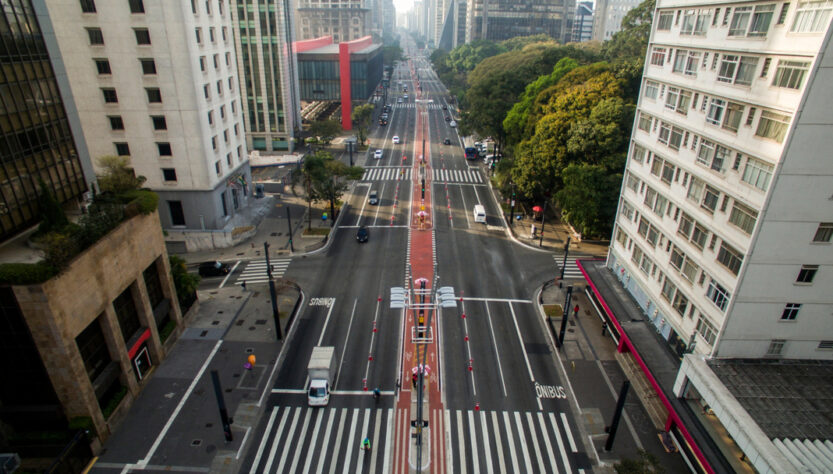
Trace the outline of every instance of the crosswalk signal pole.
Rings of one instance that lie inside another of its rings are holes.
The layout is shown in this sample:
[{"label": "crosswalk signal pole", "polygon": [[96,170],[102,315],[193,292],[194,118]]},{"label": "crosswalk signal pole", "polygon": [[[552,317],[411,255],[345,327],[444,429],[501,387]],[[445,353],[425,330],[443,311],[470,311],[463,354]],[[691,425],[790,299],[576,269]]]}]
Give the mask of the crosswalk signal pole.
[{"label": "crosswalk signal pole", "polygon": [[277,300],[277,296],[274,281],[272,275],[272,270],[269,258],[269,246],[268,242],[264,242],[264,247],[266,258],[267,273],[272,307],[276,330],[276,336],[278,340],[282,340],[282,333],[280,325],[279,312]]},{"label": "crosswalk signal pole", "polygon": [[568,286],[565,300],[563,316],[561,323],[560,331],[558,339],[558,344],[559,348],[563,346],[563,342],[566,330],[567,323],[569,318],[570,308],[570,303],[572,294],[573,286]]}]

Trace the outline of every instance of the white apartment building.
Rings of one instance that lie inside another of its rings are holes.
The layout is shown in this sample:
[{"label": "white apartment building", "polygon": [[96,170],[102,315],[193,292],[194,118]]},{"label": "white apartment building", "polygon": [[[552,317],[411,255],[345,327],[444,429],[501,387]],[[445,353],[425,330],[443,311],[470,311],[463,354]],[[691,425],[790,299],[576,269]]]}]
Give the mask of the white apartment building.
[{"label": "white apartment building", "polygon": [[237,64],[240,77],[244,79],[240,84],[247,145],[247,149],[268,152],[294,151],[295,141],[301,130],[300,99],[297,58],[294,47],[295,38],[294,15],[288,2],[273,1],[266,4],[253,0],[233,0],[232,17]]},{"label": "white apartment building", "polygon": [[34,0],[40,22],[49,28],[47,43],[53,61],[61,61],[67,76],[59,81],[62,94],[71,94],[78,109],[78,123],[71,124],[81,129],[94,164],[98,157],[113,155],[128,156],[136,174],[148,178],[145,185],[160,194],[160,217],[165,228],[186,229],[220,229],[242,208],[246,207],[251,176],[248,164],[229,3],[224,0],[175,1],[161,0]]},{"label": "white apartment building", "polygon": [[833,1],[761,1],[737,3],[697,1],[660,0],[657,4],[608,263],[662,336],[681,353],[690,351],[713,358],[833,359],[833,159],[829,158],[833,145],[833,52],[830,23]]}]

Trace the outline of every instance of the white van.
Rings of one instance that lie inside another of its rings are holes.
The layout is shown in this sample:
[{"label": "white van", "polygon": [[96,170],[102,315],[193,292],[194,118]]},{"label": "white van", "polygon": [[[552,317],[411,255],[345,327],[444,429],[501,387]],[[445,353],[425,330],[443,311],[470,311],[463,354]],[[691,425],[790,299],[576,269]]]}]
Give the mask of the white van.
[{"label": "white van", "polygon": [[486,214],[484,206],[477,204],[479,205],[475,205],[473,210],[474,220],[477,223],[486,223]]}]

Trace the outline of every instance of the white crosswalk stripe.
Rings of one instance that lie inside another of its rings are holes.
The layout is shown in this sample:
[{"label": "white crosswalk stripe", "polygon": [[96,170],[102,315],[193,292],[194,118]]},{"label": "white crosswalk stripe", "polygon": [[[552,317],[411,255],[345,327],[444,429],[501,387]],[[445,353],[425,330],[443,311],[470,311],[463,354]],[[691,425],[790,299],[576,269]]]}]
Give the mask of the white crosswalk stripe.
[{"label": "white crosswalk stripe", "polygon": [[[450,449],[448,471],[461,473],[498,472],[554,473],[563,472],[571,472],[571,461],[564,447],[566,443],[561,436],[569,430],[569,425],[560,425],[554,413],[549,413],[549,419],[541,412],[477,412],[469,410],[445,410],[446,432],[451,438],[447,444]],[[553,449],[554,438],[559,448],[559,457]],[[566,417],[562,417],[561,422],[566,423]]]},{"label": "white crosswalk stripe", "polygon": [[360,181],[378,181],[395,180],[393,181],[407,180],[411,179],[412,171],[411,167],[367,167]]},{"label": "white crosswalk stripe", "polygon": [[[583,279],[584,277],[575,260],[580,256],[574,256],[570,254],[567,259],[566,266],[564,273],[564,278],[567,279],[572,278],[576,278]],[[556,264],[559,271],[558,275],[560,275],[561,266],[564,260],[564,254],[558,255],[553,255],[553,258]]]},{"label": "white crosswalk stripe", "polygon": [[406,102],[402,103],[396,103],[392,104],[392,108],[407,109],[414,109],[418,105],[423,108],[431,110],[435,110],[443,108],[441,104],[433,103],[427,103],[429,104],[423,103],[417,104],[413,102]]},{"label": "white crosswalk stripe", "polygon": [[[268,277],[266,261],[264,258],[263,260],[255,260],[248,262],[235,282],[236,285],[241,285],[243,281],[247,284],[268,282]],[[272,272],[273,278],[279,278],[283,276],[291,262],[291,258],[285,258],[281,259],[270,259],[270,263],[272,267]]]},{"label": "white crosswalk stripe", "polygon": [[[392,423],[394,409],[311,408],[304,406],[274,406],[264,433],[258,438],[256,454],[248,468],[249,473],[272,472],[344,472],[373,473],[383,471],[386,453],[390,448],[386,443],[393,442]],[[362,439],[370,437],[372,445],[371,453],[360,450]]]},{"label": "white crosswalk stripe", "polygon": [[485,182],[479,170],[474,170],[470,169],[462,170],[456,169],[452,170],[442,169],[432,169],[432,178],[435,182],[442,183],[463,183],[480,184]]}]

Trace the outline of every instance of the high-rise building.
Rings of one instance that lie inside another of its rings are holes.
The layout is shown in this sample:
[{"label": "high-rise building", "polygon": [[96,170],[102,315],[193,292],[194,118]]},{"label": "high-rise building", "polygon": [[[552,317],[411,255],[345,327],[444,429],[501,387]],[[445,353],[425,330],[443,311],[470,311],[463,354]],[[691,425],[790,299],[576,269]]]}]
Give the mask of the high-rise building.
[{"label": "high-rise building", "polygon": [[588,41],[592,38],[593,24],[593,8],[594,6],[592,1],[580,1],[577,5],[576,10],[571,38],[571,42],[584,42]]},{"label": "high-rise building", "polygon": [[574,0],[517,1],[505,0],[468,0],[466,18],[467,24],[466,43],[482,39],[499,41],[519,36],[546,34],[559,41],[566,42],[570,40],[575,4]]},{"label": "high-rise building", "polygon": [[275,151],[292,151],[301,128],[297,59],[294,49],[295,36],[294,17],[289,0],[271,0],[266,4],[252,0],[234,0],[234,7],[231,12],[239,74],[243,79],[240,86],[247,144],[248,149],[270,152]]},{"label": "high-rise building", "polygon": [[72,96],[61,96],[60,83],[67,84],[61,61],[55,61],[56,68],[50,61],[50,53],[47,43],[55,43],[48,24],[44,26],[30,0],[13,0],[0,3],[0,62],[4,65],[0,70],[0,183],[0,242],[38,223],[42,217],[37,203],[41,180],[60,203],[69,204],[79,201],[89,185],[95,178],[83,138],[77,127],[78,116]]},{"label": "high-rise building", "polygon": [[656,326],[656,330],[680,353],[693,351],[716,358],[833,359],[833,321],[829,315],[833,306],[833,252],[829,251],[833,240],[833,161],[828,158],[833,145],[833,102],[830,91],[831,58],[830,23],[833,6],[830,2],[713,4],[693,0],[657,5],[608,264]]},{"label": "high-rise building", "polygon": [[466,13],[467,11],[466,0],[452,0],[443,26],[443,30],[439,45],[440,48],[449,51],[465,43],[466,25]]},{"label": "high-rise building", "polygon": [[595,0],[595,5],[593,19],[592,39],[596,41],[604,41],[608,40],[617,32],[621,29],[621,24],[622,20],[627,13],[641,3],[641,0]]},{"label": "high-rise building", "polygon": [[306,40],[330,35],[336,43],[352,41],[371,34],[372,10],[364,0],[350,0],[334,4],[324,0],[297,0],[297,39]]},{"label": "high-rise building", "polygon": [[86,0],[35,0],[44,20],[50,22],[55,41],[49,43],[51,57],[65,66],[67,88],[61,92],[73,97],[78,110],[78,122],[93,160],[106,155],[128,156],[135,173],[147,178],[146,185],[160,195],[160,219],[164,228],[195,229],[220,229],[247,204],[251,177],[248,161],[229,3],[222,0],[175,2],[160,0],[133,0],[122,2]]}]

